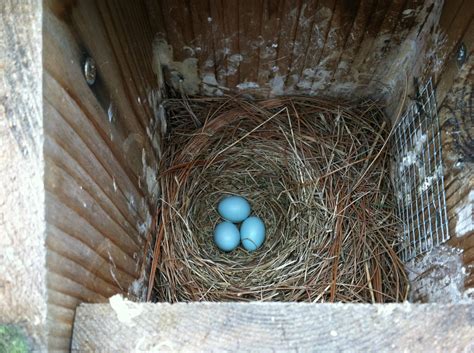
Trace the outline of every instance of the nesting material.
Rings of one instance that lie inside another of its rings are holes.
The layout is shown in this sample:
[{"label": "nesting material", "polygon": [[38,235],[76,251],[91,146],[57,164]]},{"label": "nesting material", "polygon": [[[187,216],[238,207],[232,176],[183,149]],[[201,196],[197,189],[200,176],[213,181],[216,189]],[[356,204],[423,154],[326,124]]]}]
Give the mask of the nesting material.
[{"label": "nesting material", "polygon": [[[160,176],[162,203],[157,212],[158,223],[152,270],[155,298],[159,301],[240,301],[391,302],[405,300],[407,293],[407,280],[403,266],[396,252],[398,245],[398,221],[395,216],[393,192],[389,176],[390,157],[385,144],[391,129],[377,105],[372,102],[344,103],[308,97],[291,97],[262,100],[247,100],[240,97],[222,97],[218,98],[172,99],[166,102],[168,134],[163,140]],[[230,253],[219,252],[213,241],[213,229],[220,220],[216,207],[223,195],[242,195],[252,204],[252,213],[264,219],[267,230],[266,242],[259,250],[249,253],[241,247]]]}]

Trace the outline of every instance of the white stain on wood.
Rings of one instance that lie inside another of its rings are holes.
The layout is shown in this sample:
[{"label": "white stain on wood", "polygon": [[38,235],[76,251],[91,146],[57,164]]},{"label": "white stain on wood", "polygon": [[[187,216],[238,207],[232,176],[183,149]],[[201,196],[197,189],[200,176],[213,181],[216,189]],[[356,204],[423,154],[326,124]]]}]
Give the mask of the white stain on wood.
[{"label": "white stain on wood", "polygon": [[117,317],[118,321],[130,327],[132,327],[136,325],[133,319],[141,314],[143,307],[130,301],[122,297],[122,295],[118,294],[113,296],[109,300],[110,306],[114,311]]},{"label": "white stain on wood", "polygon": [[210,73],[206,73],[203,77],[202,86],[203,92],[205,95],[212,96],[221,96],[223,95],[223,91],[219,88],[219,85],[214,74]]},{"label": "white stain on wood", "polygon": [[254,89],[258,89],[260,87],[258,83],[254,82],[242,82],[244,83],[239,83],[236,87],[240,90]]},{"label": "white stain on wood", "polygon": [[158,77],[158,82],[159,84],[164,81],[162,69],[167,69],[171,77],[168,83],[172,85],[175,90],[179,91],[184,90],[185,93],[193,95],[199,93],[199,86],[201,81],[198,74],[198,60],[195,58],[187,58],[181,62],[173,60],[173,48],[164,39],[156,39],[153,44],[153,68],[155,73]]},{"label": "white stain on wood", "polygon": [[466,270],[463,266],[462,256],[463,254],[462,250],[446,246],[441,246],[434,249],[420,258],[411,260],[406,266],[410,282],[410,293],[409,300],[413,302],[444,303],[449,303],[470,302],[469,293],[465,293],[464,288],[464,282],[466,275]]},{"label": "white stain on wood", "polygon": [[474,190],[470,190],[469,194],[465,203],[460,206],[456,207],[457,220],[455,229],[455,233],[457,237],[462,237],[474,231]]}]

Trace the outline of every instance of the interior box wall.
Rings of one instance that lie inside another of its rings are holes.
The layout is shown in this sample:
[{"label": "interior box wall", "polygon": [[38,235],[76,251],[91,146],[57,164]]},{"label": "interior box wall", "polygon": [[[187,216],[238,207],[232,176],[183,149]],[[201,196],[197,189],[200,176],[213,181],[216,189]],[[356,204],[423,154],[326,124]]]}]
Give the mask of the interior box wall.
[{"label": "interior box wall", "polygon": [[[152,36],[148,26],[139,26],[136,18],[124,19],[128,6],[133,7],[135,16],[146,19],[146,11],[137,4],[122,1],[120,7],[110,7],[106,2],[86,1],[72,2],[52,1],[45,4],[43,20],[45,155],[45,166],[47,235],[48,297],[49,345],[51,349],[67,349],[70,340],[75,307],[82,302],[102,302],[112,295],[118,293],[139,297],[145,272],[144,253],[147,231],[151,222],[150,207],[153,201],[154,185],[147,182],[147,173],[156,171],[156,152],[147,133],[151,112],[148,93],[157,87],[151,67],[151,47],[136,42],[134,38],[141,38],[144,43],[152,43]],[[83,73],[84,62],[89,56],[95,60],[97,69],[96,81],[91,87],[86,83]],[[127,23],[135,23],[131,31]],[[155,179],[149,175],[148,181]]]},{"label": "interior box wall", "polygon": [[[257,85],[268,94],[295,93],[342,95],[355,94],[383,96],[397,107],[404,80],[389,81],[402,73],[434,76],[437,85],[442,124],[453,117],[452,110],[460,99],[454,89],[444,100],[451,87],[460,88],[472,81],[472,72],[460,72],[454,58],[460,41],[467,43],[469,55],[473,47],[473,10],[469,1],[451,1],[442,7],[442,2],[416,1],[303,1],[296,9],[292,1],[252,1],[198,2],[145,0],[141,1],[65,1],[49,0],[44,5],[44,107],[48,238],[48,312],[50,324],[49,343],[52,349],[68,349],[75,307],[81,302],[102,302],[115,293],[123,293],[141,298],[146,279],[144,250],[158,190],[155,182],[159,151],[154,129],[157,121],[155,110],[160,93],[156,73],[157,64],[152,45],[157,38],[163,39],[173,47],[173,62],[181,63],[194,52],[201,81],[211,80],[212,85],[200,85],[200,93],[217,94],[216,87],[222,91]],[[472,185],[465,182],[470,165],[457,169],[448,161],[447,190],[451,234],[456,234],[457,215],[455,211],[472,194]],[[461,238],[454,237],[451,243],[466,250],[465,263],[472,263],[473,242],[472,231]],[[83,77],[83,66],[87,57],[93,57],[98,68],[95,85],[88,86]],[[427,40],[436,44],[435,38],[441,38],[435,56],[412,56],[405,46],[418,43],[415,54],[429,48]],[[444,134],[445,156],[458,155],[452,136]],[[425,17],[432,28],[426,28],[414,39]],[[474,285],[472,273],[466,282]]]}]

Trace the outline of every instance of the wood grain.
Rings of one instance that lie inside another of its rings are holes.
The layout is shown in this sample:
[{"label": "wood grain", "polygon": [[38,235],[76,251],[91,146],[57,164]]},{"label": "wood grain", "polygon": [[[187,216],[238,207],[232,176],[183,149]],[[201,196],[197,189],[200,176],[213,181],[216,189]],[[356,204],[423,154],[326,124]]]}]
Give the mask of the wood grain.
[{"label": "wood grain", "polygon": [[[149,138],[153,112],[148,101],[150,93],[157,89],[152,66],[152,43],[157,35],[164,37],[174,48],[176,61],[195,55],[198,59],[200,73],[214,75],[219,84],[233,88],[243,82],[254,82],[270,91],[270,81],[278,76],[284,81],[283,90],[311,93],[329,92],[334,85],[376,83],[384,74],[398,48],[416,30],[435,35],[409,11],[419,11],[423,1],[360,0],[356,2],[339,0],[291,1],[286,0],[232,1],[153,1],[73,1],[45,0],[43,11],[39,2],[5,0],[0,6],[0,59],[2,78],[0,108],[0,169],[7,183],[2,183],[0,210],[4,232],[1,245],[16,260],[1,270],[0,314],[8,321],[23,321],[38,346],[45,344],[47,330],[27,320],[35,316],[41,324],[46,317],[46,286],[48,306],[49,349],[68,350],[74,310],[80,302],[104,302],[111,294],[128,292],[131,284],[140,277],[144,242],[143,235],[153,205],[144,170],[157,168],[157,154]],[[443,64],[435,74],[443,130],[444,150],[447,168],[446,185],[450,232],[454,235],[459,218],[456,210],[467,203],[471,191],[472,163],[469,151],[472,141],[472,126],[463,107],[473,107],[465,87],[472,87],[474,10],[469,0],[445,1],[439,25],[448,40],[439,53]],[[466,268],[473,268],[474,233],[451,238],[450,245],[463,248]],[[97,61],[98,81],[89,87],[83,77],[82,66],[88,55]],[[471,59],[461,68],[454,62],[455,51],[462,41],[466,44]],[[474,274],[471,269],[465,285],[474,286]],[[40,66],[41,45],[43,52],[43,73]]]},{"label": "wood grain", "polygon": [[[422,0],[369,0],[347,1],[322,0],[300,1],[220,1],[174,2],[146,0],[150,14],[156,21],[166,13],[172,13],[172,18],[163,19],[167,25],[165,31],[173,36],[167,39],[171,45],[179,50],[185,43],[192,43],[191,47],[202,49],[197,55],[201,78],[207,75],[215,76],[219,85],[234,90],[239,83],[254,82],[262,89],[256,94],[271,95],[301,93],[359,97],[365,95],[388,99],[388,111],[394,114],[396,107],[389,97],[397,102],[405,84],[405,76],[418,76],[424,81],[432,74],[437,81],[446,69],[445,63],[462,38],[473,31],[467,31],[474,12],[468,1],[446,1],[442,12],[440,3],[432,4]],[[192,32],[186,24],[186,19],[191,16]],[[412,80],[409,80],[409,93],[412,93]],[[441,12],[440,27],[435,25]],[[190,56],[183,53],[182,59]],[[449,39],[443,43],[444,35]],[[446,76],[452,77],[452,72]]]},{"label": "wood grain", "polygon": [[[225,21],[224,15],[225,17],[223,1],[213,1],[211,6],[209,6],[210,32],[212,33],[212,44],[215,49],[214,52],[214,75],[219,86],[227,86],[227,68],[228,60],[232,51],[230,47],[229,49],[230,40],[226,38],[225,28],[228,27]],[[237,42],[233,45],[238,46]],[[238,6],[238,2],[234,5]]]},{"label": "wood grain", "polygon": [[261,1],[239,1],[237,10],[239,15],[238,20],[239,34],[238,39],[239,51],[243,58],[244,59],[240,62],[239,75],[246,80],[240,82],[252,82],[257,83],[260,54],[260,46],[263,45],[263,37],[261,37],[261,26],[263,7]]},{"label": "wood grain", "polygon": [[[148,101],[150,92],[157,89],[152,68],[152,42],[154,37],[144,1],[133,5],[129,2],[95,1],[64,2],[48,0],[44,15],[44,77],[45,172],[47,239],[46,265],[48,269],[47,284],[50,297],[48,306],[49,350],[69,350],[75,306],[81,302],[100,302],[117,293],[128,294],[132,283],[141,276],[144,235],[149,220],[151,195],[146,173],[148,168],[157,169],[157,154],[151,143],[149,129],[154,114]],[[91,87],[84,80],[82,66],[87,55],[97,62],[97,80]]]},{"label": "wood grain", "polygon": [[[424,7],[428,4],[423,0],[408,1],[403,0],[401,1],[395,1],[391,3],[379,29],[372,47],[364,61],[364,71],[368,73],[367,78],[369,78],[368,85],[370,86],[376,84],[375,80],[381,77],[388,72],[387,67],[391,68],[395,65],[400,66],[400,58],[393,58],[393,53],[399,50],[404,50],[403,46],[413,40],[416,31],[415,27],[421,23],[420,14],[425,15]],[[402,68],[408,72],[401,72],[408,76],[416,65],[412,65],[412,67]],[[424,61],[424,55],[421,53],[417,61]]]},{"label": "wood grain", "polygon": [[[131,2],[122,0],[117,7],[117,1],[103,1],[97,2],[98,12],[100,16],[98,20],[102,20],[112,49],[116,60],[116,65],[120,70],[123,88],[123,92],[127,97],[127,102],[140,124],[141,130],[145,131],[149,125],[152,114],[151,106],[147,102],[148,95],[156,86],[156,80],[151,66],[152,58],[152,44],[154,36],[150,28],[146,8],[142,2]],[[128,117],[129,111],[117,104],[118,113]],[[87,25],[91,27],[98,27],[90,23],[90,16],[87,17]],[[110,87],[115,88],[115,82],[111,82]],[[95,9],[83,9],[88,13]],[[111,72],[106,76],[115,74]],[[110,62],[107,66],[113,66]]]},{"label": "wood grain", "polygon": [[317,0],[313,0],[311,1],[306,1],[302,3],[299,17],[292,51],[290,68],[288,74],[288,78],[286,86],[288,91],[297,91],[300,80],[302,75],[307,74],[304,69],[304,66],[312,34],[312,30],[316,21],[318,2]]},{"label": "wood grain", "polygon": [[[222,31],[224,28],[216,28],[217,22],[211,17],[210,6],[210,2],[206,0],[188,1],[189,12],[191,17],[191,21],[188,25],[192,26],[194,37],[192,41],[198,62],[199,71],[202,79],[206,76],[216,78],[216,70],[221,64],[222,55],[216,53],[215,42],[219,40],[215,35],[215,31],[218,30]],[[173,31],[176,29],[172,27],[168,31]],[[215,59],[217,55],[220,59]],[[184,11],[182,8],[180,11]]]},{"label": "wood grain", "polygon": [[[295,51],[301,49],[297,47],[295,42],[297,35],[299,22],[302,11],[303,1],[299,0],[300,1],[285,1],[282,7],[282,11],[280,14],[280,29],[278,33],[279,36],[278,41],[278,48],[275,66],[276,73],[284,78],[285,86],[296,84],[292,81],[297,81],[296,76],[293,80],[290,76],[292,61],[294,56],[300,54]],[[241,75],[241,80],[246,78]]]},{"label": "wood grain", "polygon": [[[460,68],[456,60],[456,54],[462,42],[466,46],[467,54],[466,52],[468,58],[473,56],[474,50],[474,9],[472,9],[470,13],[470,20],[462,32],[463,34],[460,38],[453,34],[447,45],[451,48],[450,50],[446,49],[443,53],[439,54],[446,58],[444,64],[441,68],[436,88],[437,100],[442,105],[446,97],[446,96],[454,84]],[[463,13],[463,17],[465,17],[467,13]],[[455,31],[459,31],[457,27]]]},{"label": "wood grain", "polygon": [[[28,1],[7,0],[0,2],[0,198],[0,319],[4,331],[5,324],[16,325],[28,338],[31,351],[45,351],[47,343],[47,328],[46,315],[47,309],[45,251],[44,243],[46,226],[45,221],[43,176],[44,172],[43,143],[42,76],[41,58],[42,48],[42,8],[41,1],[32,0]],[[5,347],[4,335],[1,346]]]},{"label": "wood grain", "polygon": [[305,59],[302,69],[302,75],[297,84],[302,92],[309,89],[310,94],[317,89],[319,84],[327,78],[327,71],[321,70],[319,65],[322,59],[322,54],[326,44],[326,40],[331,29],[330,25],[332,20],[333,14],[335,9],[336,1],[332,0],[320,0],[317,7],[311,31],[310,41],[308,43],[308,47],[305,51]]},{"label": "wood grain", "polygon": [[354,24],[357,17],[358,10],[360,3],[348,0],[343,1],[337,1],[331,21],[330,25],[331,29],[328,33],[322,55],[323,60],[320,63],[321,68],[329,73],[327,77],[321,82],[321,89],[324,90],[333,84],[332,79],[337,69],[343,51],[349,38],[353,32]]},{"label": "wood grain", "polygon": [[[260,49],[260,54],[258,72],[258,78],[257,82],[261,87],[265,87],[275,75],[281,76],[278,72],[277,60],[279,51],[279,43],[282,19],[281,15],[285,4],[285,0],[262,0],[262,23],[261,34],[264,40],[263,46]],[[238,82],[232,85],[233,82],[229,82],[229,87],[235,86]]]},{"label": "wood grain", "polygon": [[179,303],[175,304],[135,304],[128,308],[135,315],[128,323],[117,320],[117,313],[108,305],[82,305],[78,308],[72,346],[72,352],[89,351],[131,351],[135,349],[144,351],[229,352],[254,352],[369,351],[426,351],[437,352],[470,350],[474,333],[472,322],[474,311],[472,305],[400,304],[380,304],[376,305],[354,304],[263,303]]},{"label": "wood grain", "polygon": [[338,66],[334,71],[333,79],[336,83],[343,83],[351,71],[351,66],[367,32],[366,29],[370,22],[373,20],[372,15],[376,8],[376,0],[362,0],[360,2],[356,17],[353,26],[349,35],[347,38],[345,46],[341,54]]},{"label": "wood grain", "polygon": [[[454,77],[444,77],[454,71],[448,69],[441,77],[441,82],[446,81],[452,82],[450,90],[443,94],[445,98],[440,107],[439,114],[443,132],[442,136],[443,146],[443,158],[447,169],[445,173],[447,206],[448,206],[449,230],[451,238],[447,244],[462,249],[464,253],[463,259],[467,273],[464,285],[468,288],[474,287],[474,273],[473,269],[474,259],[472,255],[474,248],[474,217],[472,213],[474,206],[472,195],[474,191],[474,159],[473,148],[474,124],[472,118],[472,97],[474,93],[474,59],[471,53],[467,62],[460,68],[456,68]],[[460,213],[463,208],[465,213]]]},{"label": "wood grain", "polygon": [[47,257],[47,264],[50,268],[54,268],[55,273],[63,277],[70,278],[72,282],[82,286],[86,290],[101,295],[106,298],[124,290],[120,288],[120,283],[113,285],[105,281],[77,263],[68,259],[52,250],[48,250]]}]

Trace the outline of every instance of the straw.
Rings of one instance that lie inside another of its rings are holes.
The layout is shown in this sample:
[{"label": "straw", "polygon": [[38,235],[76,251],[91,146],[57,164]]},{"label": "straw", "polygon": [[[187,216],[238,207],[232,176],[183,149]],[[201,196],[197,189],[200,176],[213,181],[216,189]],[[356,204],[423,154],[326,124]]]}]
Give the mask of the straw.
[{"label": "straw", "polygon": [[[185,301],[255,301],[364,302],[393,302],[405,300],[407,289],[407,278],[397,252],[399,243],[399,222],[395,215],[395,201],[389,175],[390,157],[385,147],[390,133],[389,123],[375,102],[338,102],[311,97],[286,97],[252,101],[237,97],[169,99],[166,103],[169,132],[163,140],[160,174],[162,201],[156,213],[158,220],[151,279],[155,300],[172,302]],[[250,254],[241,247],[229,253],[221,252],[213,242],[213,229],[221,220],[216,209],[218,201],[227,195],[242,195],[252,204],[252,213],[262,218],[267,228],[266,241],[260,249]]]}]

